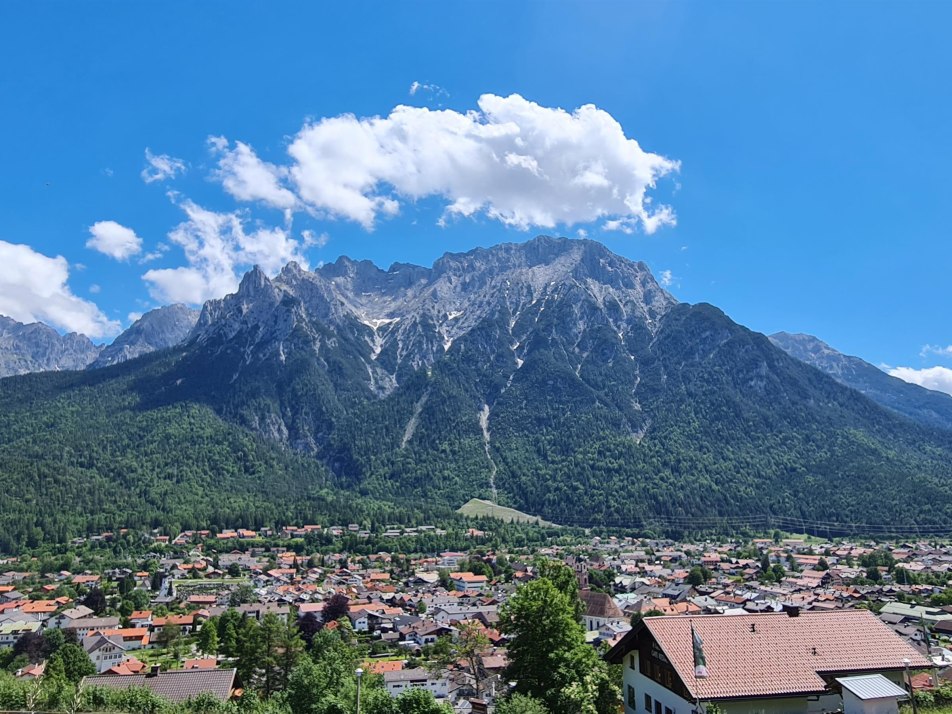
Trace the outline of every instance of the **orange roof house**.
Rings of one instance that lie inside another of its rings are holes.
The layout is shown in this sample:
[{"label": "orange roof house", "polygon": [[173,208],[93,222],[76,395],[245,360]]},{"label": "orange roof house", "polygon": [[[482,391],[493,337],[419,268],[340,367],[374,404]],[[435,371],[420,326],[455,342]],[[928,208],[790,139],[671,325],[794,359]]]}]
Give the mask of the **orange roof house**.
[{"label": "orange roof house", "polygon": [[207,658],[186,659],[183,664],[183,669],[215,669],[219,663],[215,657],[205,657]]},{"label": "orange roof house", "polygon": [[59,604],[53,600],[37,600],[24,602],[20,608],[21,613],[40,614],[53,614],[59,608]]},{"label": "orange roof house", "polygon": [[72,579],[72,583],[80,585],[85,584],[89,584],[98,583],[101,579],[99,575],[85,574],[75,575]]},{"label": "orange roof house", "polygon": [[370,661],[364,663],[364,668],[368,671],[374,674],[382,675],[388,672],[402,671],[404,667],[404,664],[402,660],[392,660],[388,661]]},{"label": "orange roof house", "polygon": [[215,605],[217,602],[217,596],[213,595],[200,595],[196,594],[188,597],[187,602],[194,605]]},{"label": "orange roof house", "polygon": [[152,623],[153,629],[158,629],[163,627],[166,625],[173,625],[182,627],[194,625],[194,616],[190,614],[188,615],[170,615],[166,617],[159,617],[153,618]]},{"label": "orange roof house", "polygon": [[449,576],[457,588],[461,588],[466,590],[471,589],[480,589],[488,583],[488,578],[484,575],[478,575],[467,572],[452,572]]},{"label": "orange roof house", "polygon": [[119,664],[108,669],[104,674],[110,674],[124,676],[139,674],[145,669],[146,665],[135,657],[130,657]]},{"label": "orange roof house", "polygon": [[146,626],[141,628],[118,628],[101,630],[100,633],[111,640],[120,642],[127,645],[136,645],[140,647],[146,647],[149,643],[149,630]]}]

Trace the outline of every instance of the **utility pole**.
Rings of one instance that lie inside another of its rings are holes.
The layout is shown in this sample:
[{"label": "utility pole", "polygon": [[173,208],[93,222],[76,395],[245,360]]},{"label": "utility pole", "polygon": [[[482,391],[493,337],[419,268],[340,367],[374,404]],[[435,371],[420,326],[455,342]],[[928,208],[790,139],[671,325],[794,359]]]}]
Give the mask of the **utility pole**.
[{"label": "utility pole", "polygon": [[903,659],[905,675],[913,710],[913,714],[918,714],[918,709],[913,688],[909,666],[911,661],[907,658]]},{"label": "utility pole", "polygon": [[355,671],[356,677],[357,688],[356,703],[356,714],[360,714],[361,710],[360,704],[361,698],[361,684],[363,672],[363,669],[358,667]]}]

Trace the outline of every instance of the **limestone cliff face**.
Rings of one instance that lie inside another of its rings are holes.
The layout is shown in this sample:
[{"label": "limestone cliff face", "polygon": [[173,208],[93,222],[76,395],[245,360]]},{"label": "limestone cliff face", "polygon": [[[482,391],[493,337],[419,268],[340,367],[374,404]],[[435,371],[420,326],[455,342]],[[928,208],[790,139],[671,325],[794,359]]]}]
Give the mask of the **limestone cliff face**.
[{"label": "limestone cliff face", "polygon": [[52,328],[42,323],[24,324],[0,315],[0,377],[44,371],[77,370],[83,369],[97,358],[102,348],[92,343],[86,336],[76,333],[62,335]]},{"label": "limestone cliff face", "polygon": [[198,320],[199,312],[179,303],[159,308],[146,313],[125,331],[119,335],[113,343],[104,348],[89,368],[99,368],[123,362],[155,351],[169,348],[178,345],[186,339]]}]

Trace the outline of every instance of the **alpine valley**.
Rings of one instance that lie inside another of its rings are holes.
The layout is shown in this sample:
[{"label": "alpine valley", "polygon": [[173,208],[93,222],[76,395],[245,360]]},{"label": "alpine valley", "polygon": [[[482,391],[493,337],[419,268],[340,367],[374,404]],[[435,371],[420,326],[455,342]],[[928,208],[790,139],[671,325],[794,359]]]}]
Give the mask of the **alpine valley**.
[{"label": "alpine valley", "polygon": [[395,263],[388,271],[344,258],[310,273],[291,262],[273,279],[256,269],[245,275],[236,293],[206,303],[197,322],[180,307],[171,315],[179,338],[101,351],[79,344],[83,364],[103,368],[29,374],[0,380],[0,549],[120,527],[195,527],[275,524],[337,516],[378,520],[450,512],[476,496],[566,525],[652,526],[683,530],[759,517],[766,523],[849,523],[857,529],[900,521],[923,526],[952,523],[952,432],[895,405],[887,407],[780,349],[769,338],[746,329],[709,304],[680,304],[658,284],[646,266],[617,256],[595,241],[540,237],[531,241],[445,255],[430,268]]}]

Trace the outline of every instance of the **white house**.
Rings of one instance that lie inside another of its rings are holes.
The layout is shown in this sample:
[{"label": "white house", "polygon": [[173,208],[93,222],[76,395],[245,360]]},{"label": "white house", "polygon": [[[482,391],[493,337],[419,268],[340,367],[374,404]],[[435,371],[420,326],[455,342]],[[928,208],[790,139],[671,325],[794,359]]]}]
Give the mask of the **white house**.
[{"label": "white house", "polygon": [[119,642],[102,635],[91,635],[83,639],[83,647],[96,667],[97,673],[102,673],[121,663],[126,656],[126,649]]},{"label": "white house", "polygon": [[8,647],[12,647],[21,636],[27,633],[33,633],[38,631],[41,627],[41,623],[36,621],[8,621],[0,625],[0,646]]},{"label": "white house", "polygon": [[643,620],[604,656],[612,664],[623,664],[623,697],[625,714],[692,714],[706,711],[706,704],[715,704],[724,714],[817,714],[843,708],[843,686],[836,679],[857,675],[880,674],[893,683],[901,683],[906,658],[912,668],[930,668],[932,663],[866,610],[828,611],[726,615],[649,617]]},{"label": "white house", "polygon": [[399,696],[403,692],[413,688],[420,688],[428,690],[437,698],[444,698],[448,696],[449,690],[449,682],[445,674],[435,675],[423,667],[384,673],[385,685],[389,694],[393,697]]},{"label": "white house", "polygon": [[488,582],[487,576],[480,574],[479,575],[467,572],[452,572],[449,576],[454,586],[457,591],[481,591],[487,586]]},{"label": "white house", "polygon": [[348,617],[352,624],[353,629],[357,632],[365,632],[369,631],[369,623],[368,612],[364,610],[359,610],[357,611],[348,613]]}]

